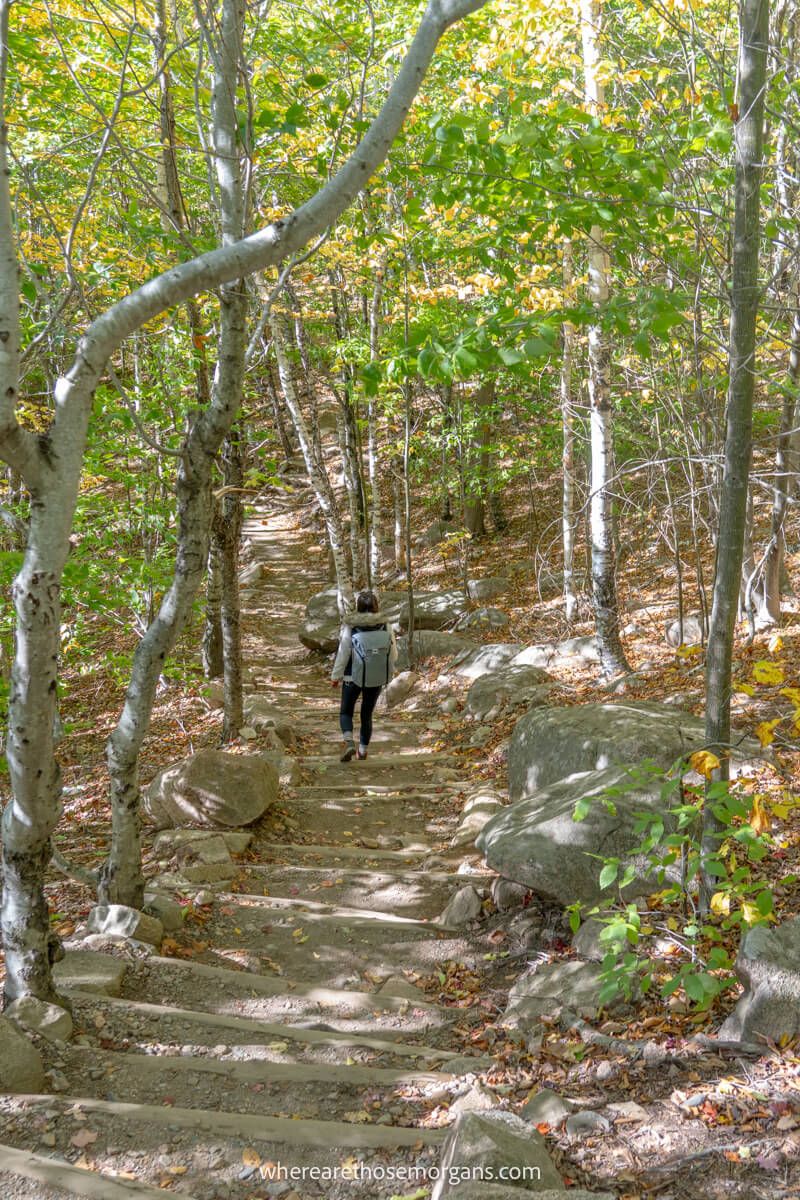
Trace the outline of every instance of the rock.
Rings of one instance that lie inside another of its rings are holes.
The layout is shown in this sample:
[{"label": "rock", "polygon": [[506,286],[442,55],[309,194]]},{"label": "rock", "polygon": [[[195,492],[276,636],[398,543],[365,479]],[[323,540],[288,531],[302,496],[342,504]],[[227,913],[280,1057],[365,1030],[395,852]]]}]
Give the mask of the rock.
[{"label": "rock", "polygon": [[491,726],[485,726],[480,728],[473,734],[469,740],[469,745],[472,747],[482,748],[491,740],[493,733]]},{"label": "rock", "polygon": [[[634,868],[634,877],[624,891],[626,900],[649,893],[660,885],[645,856],[631,856],[642,839],[634,830],[635,815],[646,810],[664,817],[668,832],[674,827],[674,819],[665,812],[661,777],[642,775],[633,778],[625,768],[611,767],[605,770],[579,773],[546,787],[534,796],[503,808],[485,824],[475,842],[489,866],[505,878],[527,886],[543,897],[565,906],[578,901],[593,905],[609,895],[598,887],[602,864],[594,856],[600,847],[605,857],[617,857]],[[577,823],[573,818],[576,803],[592,797],[586,817]],[[602,802],[609,788],[625,790],[614,794],[612,812]],[[667,868],[666,879],[677,879],[678,867]]]},{"label": "rock", "polygon": [[177,931],[183,927],[185,915],[185,909],[179,903],[167,896],[160,893],[145,892],[143,911],[147,915],[152,916],[161,922],[164,931],[169,933]]},{"label": "rock", "polygon": [[612,1114],[613,1120],[622,1123],[639,1123],[651,1120],[649,1114],[645,1108],[634,1101],[613,1103],[608,1105],[608,1112]]},{"label": "rock", "polygon": [[216,750],[203,750],[186,759],[167,767],[151,783],[145,795],[144,810],[159,829],[187,825],[215,828],[246,826],[259,819],[276,800],[278,793],[278,777],[276,769],[257,755],[235,755]]},{"label": "rock", "polygon": [[472,792],[465,803],[459,825],[450,844],[454,848],[473,845],[478,835],[490,818],[505,806],[500,794],[490,787],[481,787]]},{"label": "rock", "polygon": [[683,621],[682,638],[681,633],[680,620],[674,619],[667,623],[665,630],[665,640],[669,646],[676,648],[682,645],[690,646],[702,644],[704,633],[702,619],[698,613],[684,615]]},{"label": "rock", "polygon": [[294,726],[292,720],[280,709],[271,704],[266,698],[255,695],[245,699],[244,711],[247,722],[258,734],[272,729],[285,747],[294,744]]},{"label": "rock", "polygon": [[201,841],[214,837],[222,837],[228,849],[231,854],[242,854],[248,849],[252,842],[254,836],[251,832],[243,830],[223,830],[218,834],[199,829],[175,829],[160,832],[156,836],[153,846],[155,854],[160,857],[165,856],[171,858],[177,853],[178,846],[191,842]]},{"label": "rock", "polygon": [[333,618],[323,616],[313,617],[307,617],[300,628],[298,636],[302,644],[309,649],[323,653],[334,653],[338,647],[341,629],[341,622],[338,615]]},{"label": "rock", "polygon": [[470,600],[479,603],[490,601],[507,591],[510,585],[510,580],[502,576],[488,576],[481,579],[469,581],[467,586]]},{"label": "rock", "polygon": [[4,1016],[29,1032],[38,1034],[49,1041],[69,1041],[73,1031],[73,1022],[71,1014],[64,1008],[52,1003],[48,1003],[32,996],[24,996],[9,1004],[4,1011]]},{"label": "rock", "polygon": [[77,991],[114,997],[120,996],[127,965],[124,961],[112,955],[82,950],[68,950],[64,958],[53,966],[53,981],[59,991]]},{"label": "rock", "polygon": [[566,1121],[566,1133],[572,1138],[595,1136],[609,1132],[611,1128],[611,1122],[601,1114],[588,1109],[569,1115]]},{"label": "rock", "polygon": [[422,533],[415,539],[416,543],[422,547],[431,548],[446,540],[448,534],[456,532],[458,527],[454,524],[448,522],[441,519],[437,519]]},{"label": "rock", "polygon": [[252,741],[258,738],[258,734],[254,728],[247,726],[243,726],[239,731],[239,737],[244,741]]},{"label": "rock", "polygon": [[[652,761],[657,767],[667,769],[682,755],[686,755],[705,744],[704,722],[693,715],[656,703],[628,701],[619,703],[596,703],[556,709],[534,709],[521,718],[514,728],[509,749],[509,798],[514,801],[527,797],[559,780],[579,772],[599,771],[607,767]],[[745,745],[739,745],[739,756],[758,757],[759,745],[749,738]]]},{"label": "rock", "polygon": [[611,947],[609,940],[601,941],[601,934],[610,927],[595,917],[590,917],[583,921],[572,937],[572,946],[578,956],[589,961],[601,962]]},{"label": "rock", "polygon": [[111,904],[109,905],[98,905],[91,909],[87,921],[88,932],[113,937],[131,939],[159,947],[163,939],[163,927],[160,921],[155,918],[126,905]]},{"label": "rock", "polygon": [[457,698],[453,696],[450,696],[440,703],[440,710],[446,714],[453,714],[457,712],[459,708],[459,703]]},{"label": "rock", "polygon": [[452,898],[439,918],[438,923],[449,929],[458,929],[479,917],[483,911],[481,897],[473,886],[469,885],[458,890]]},{"label": "rock", "polygon": [[236,871],[225,840],[220,836],[212,836],[181,844],[177,849],[176,856],[181,874],[188,881],[194,883],[211,883],[231,878]]},{"label": "rock", "polygon": [[600,1009],[599,995],[602,985],[600,965],[571,960],[565,960],[534,967],[519,977],[509,992],[507,1006],[501,1021],[503,1027],[510,1029],[523,1029],[538,1022],[542,1016],[548,1016],[564,1007],[591,1020]]},{"label": "rock", "polygon": [[568,639],[560,643],[544,643],[530,645],[521,650],[511,661],[512,666],[525,665],[556,669],[560,667],[570,668],[583,663],[599,663],[599,654],[594,636],[587,636]]},{"label": "rock", "polygon": [[486,630],[498,630],[506,627],[510,622],[509,615],[497,607],[481,607],[472,612],[466,614],[459,619],[456,625],[457,630],[471,629]]},{"label": "rock", "polygon": [[215,708],[222,708],[224,703],[224,686],[222,681],[213,679],[206,686],[206,690],[210,705]]},{"label": "rock", "polygon": [[378,990],[378,994],[387,996],[398,997],[416,1003],[423,1003],[427,1002],[425,994],[418,988],[403,977],[395,975],[388,978]]},{"label": "rock", "polygon": [[302,783],[303,777],[301,768],[297,760],[280,751],[268,751],[260,756],[277,771],[279,784],[285,787],[295,787]]},{"label": "rock", "polygon": [[449,1112],[455,1118],[466,1112],[484,1112],[491,1111],[497,1108],[499,1103],[498,1098],[495,1094],[481,1083],[475,1083],[467,1092],[456,1100],[450,1107]]},{"label": "rock", "polygon": [[479,1196],[486,1197],[485,1179],[511,1180],[523,1190],[523,1195],[535,1191],[540,1198],[543,1193],[539,1189],[549,1188],[563,1195],[563,1181],[547,1151],[544,1138],[527,1124],[512,1114],[503,1112],[485,1113],[467,1112],[459,1117],[443,1147],[438,1178],[430,1200],[464,1200],[464,1186],[461,1180],[481,1178]]},{"label": "rock", "polygon": [[736,1007],[720,1028],[720,1037],[727,1040],[749,1042],[759,1044],[767,1041],[779,1044],[796,1036],[800,1030],[800,918],[795,917],[772,928],[762,925],[749,929],[742,939],[735,966],[736,972],[745,989]]},{"label": "rock", "polygon": [[405,670],[395,675],[383,691],[382,697],[386,707],[390,708],[402,703],[409,697],[419,679],[419,673],[409,670]]},{"label": "rock", "polygon": [[514,659],[522,649],[521,643],[494,643],[476,647],[458,654],[451,665],[450,670],[459,677],[469,680],[475,680],[490,672],[496,671]]},{"label": "rock", "polygon": [[466,697],[466,711],[477,720],[483,720],[494,707],[501,706],[513,707],[546,703],[550,693],[551,676],[541,668],[526,666],[517,667],[505,666],[497,670],[486,672],[472,682]]},{"label": "rock", "polygon": [[[414,614],[415,630],[442,630],[449,626],[453,626],[459,618],[467,612],[467,603],[462,592],[456,590],[414,594]],[[397,617],[401,629],[405,631],[408,625],[408,603],[405,596],[399,606]]]},{"label": "rock", "polygon": [[572,1110],[572,1105],[554,1092],[547,1089],[543,1089],[527,1099],[521,1110],[522,1117],[533,1125],[548,1124],[552,1129],[556,1129],[561,1125]]},{"label": "rock", "polygon": [[529,893],[529,889],[525,886],[498,876],[492,882],[490,893],[493,901],[498,910],[505,911],[520,907]]},{"label": "rock", "polygon": [[[453,633],[432,629],[418,629],[414,635],[414,652],[417,660],[447,657],[470,649],[474,643]],[[398,658],[397,669],[403,673],[409,669],[408,642],[406,635],[397,639]]]}]

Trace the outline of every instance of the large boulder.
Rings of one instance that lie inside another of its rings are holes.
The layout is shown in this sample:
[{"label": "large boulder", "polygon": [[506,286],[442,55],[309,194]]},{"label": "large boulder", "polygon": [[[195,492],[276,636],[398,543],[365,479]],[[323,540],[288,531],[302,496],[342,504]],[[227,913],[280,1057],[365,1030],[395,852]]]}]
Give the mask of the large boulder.
[{"label": "large boulder", "polygon": [[481,630],[498,630],[507,627],[510,622],[509,615],[499,608],[486,606],[467,613],[459,619],[455,628],[460,631],[466,629]]},{"label": "large boulder", "polygon": [[206,828],[235,828],[249,825],[258,820],[278,798],[278,772],[260,756],[241,756],[214,750],[201,750],[193,756],[167,767],[151,783],[145,794],[144,805],[146,814],[159,829],[186,826]]},{"label": "large boulder", "polygon": [[41,1055],[31,1042],[10,1019],[2,1015],[0,1019],[0,1092],[40,1093],[44,1090],[45,1080],[44,1065]]},{"label": "large boulder", "polygon": [[110,954],[78,949],[68,950],[63,960],[55,963],[53,967],[54,982],[59,991],[77,991],[100,995],[116,997],[121,994],[127,962]]},{"label": "large boulder", "polygon": [[522,649],[521,643],[493,643],[479,646],[471,650],[463,651],[457,655],[449,669],[454,674],[467,680],[475,680],[488,673],[496,671],[514,660]]},{"label": "large boulder", "polygon": [[558,668],[573,669],[589,663],[599,663],[599,653],[595,639],[592,635],[568,639],[559,643],[547,643],[533,644],[520,649],[519,653],[511,660],[513,665],[526,665],[553,669]]},{"label": "large boulder", "polygon": [[[562,708],[533,709],[517,722],[510,741],[508,758],[509,796],[512,802],[532,795],[562,778],[581,772],[602,770],[606,767],[651,762],[665,770],[680,757],[691,753],[705,744],[704,722],[690,714],[663,704],[630,701],[617,703],[598,703]],[[739,757],[758,757],[759,744],[747,738],[738,748]]]},{"label": "large boulder", "polygon": [[602,969],[599,964],[582,962],[578,960],[568,960],[535,966],[522,974],[515,982],[508,995],[508,1003],[501,1021],[504,1028],[524,1030],[544,1017],[552,1016],[560,1009],[567,1009],[587,1019],[595,1019],[601,1006],[600,995],[603,983]]},{"label": "large boulder", "polygon": [[552,681],[552,676],[542,668],[523,666],[504,666],[498,670],[486,673],[473,681],[467,694],[466,709],[476,720],[482,720],[494,707],[520,707],[546,703],[550,690],[548,686]]},{"label": "large boulder", "polygon": [[773,928],[762,925],[750,929],[743,938],[736,961],[736,972],[745,989],[736,1007],[721,1027],[720,1038],[759,1044],[769,1042],[780,1044],[785,1040],[795,1038],[800,1032],[800,918],[795,917]]},{"label": "large boulder", "polygon": [[454,1200],[462,1194],[462,1182],[471,1178],[512,1182],[521,1189],[521,1197],[548,1188],[566,1195],[562,1179],[548,1152],[542,1135],[515,1115],[507,1112],[465,1112],[458,1118],[443,1147],[438,1178],[430,1200],[443,1200],[450,1197]]},{"label": "large boulder", "polygon": [[[468,650],[473,647],[474,643],[454,633],[427,629],[421,629],[414,632],[414,651],[417,659],[450,657],[455,654]],[[409,669],[408,636],[401,636],[397,641],[398,652],[397,671],[405,671]]]},{"label": "large boulder", "polygon": [[[414,618],[415,630],[441,630],[453,625],[469,610],[462,591],[457,590],[415,593],[414,600]],[[407,629],[409,609],[407,598],[404,597],[398,606],[396,614],[397,620],[403,632]]]},{"label": "large boulder", "polygon": [[338,647],[341,624],[337,613],[336,617],[319,616],[307,617],[300,628],[299,639],[304,646],[311,650],[323,653],[334,653]]},{"label": "large boulder", "polygon": [[508,590],[511,582],[508,578],[501,576],[490,576],[468,582],[468,593],[471,600],[478,603],[485,603],[495,599]]},{"label": "large boulder", "polygon": [[[639,772],[634,777],[623,767],[609,767],[603,770],[574,774],[543,789],[534,796],[503,808],[486,823],[476,839],[477,848],[483,853],[489,866],[506,878],[525,885],[553,902],[565,905],[578,901],[592,905],[605,896],[598,883],[602,863],[594,856],[617,857],[634,868],[634,877],[623,893],[626,899],[648,894],[659,884],[645,857],[630,854],[642,839],[634,831],[635,814],[648,811],[663,817],[668,830],[673,824],[666,814],[668,803],[662,799],[663,778]],[[592,798],[586,817],[579,822],[572,819],[577,802]],[[612,804],[608,789],[614,789]]]}]

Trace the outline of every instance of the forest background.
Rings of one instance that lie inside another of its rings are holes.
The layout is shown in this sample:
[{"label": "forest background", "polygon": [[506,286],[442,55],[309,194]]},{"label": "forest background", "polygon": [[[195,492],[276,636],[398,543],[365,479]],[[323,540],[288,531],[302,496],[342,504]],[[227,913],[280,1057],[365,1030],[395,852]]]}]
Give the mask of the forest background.
[{"label": "forest background", "polygon": [[[242,500],[281,492],[280,464],[299,453],[317,497],[343,608],[356,587],[407,567],[413,524],[437,514],[451,527],[445,544],[460,575],[485,536],[502,543],[524,521],[529,553],[562,578],[565,624],[592,617],[609,677],[628,669],[620,634],[615,579],[621,561],[667,548],[679,622],[693,610],[707,654],[710,775],[726,770],[734,622],[742,614],[751,633],[778,620],[796,489],[798,322],[797,125],[797,5],[637,4],[430,3],[407,59],[416,6],[226,4],[221,6],[3,5],[4,145],[12,186],[3,208],[0,332],[4,345],[0,453],[5,461],[1,570],[15,603],[2,609],[3,678],[9,691],[8,755],[14,800],[4,811],[6,995],[50,995],[49,963],[57,954],[40,887],[62,801],[54,751],[56,694],[70,734],[80,723],[82,680],[100,670],[122,709],[106,745],[114,836],[94,883],[101,898],[139,903],[142,889],[137,767],[159,680],[187,671],[164,663],[188,622],[193,645],[202,631],[206,672],[225,677],[225,738],[242,725],[236,575]],[[341,492],[321,467],[319,404],[334,412],[343,456]],[[197,596],[210,562],[205,604]]]}]

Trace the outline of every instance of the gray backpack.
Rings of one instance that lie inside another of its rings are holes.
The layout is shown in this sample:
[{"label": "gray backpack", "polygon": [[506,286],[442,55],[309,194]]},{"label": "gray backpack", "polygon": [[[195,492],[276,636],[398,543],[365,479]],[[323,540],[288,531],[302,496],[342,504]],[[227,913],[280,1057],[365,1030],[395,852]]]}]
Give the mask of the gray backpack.
[{"label": "gray backpack", "polygon": [[389,655],[391,644],[391,635],[385,626],[381,628],[353,629],[351,641],[352,647],[351,676],[354,683],[361,687],[385,686],[390,680]]}]

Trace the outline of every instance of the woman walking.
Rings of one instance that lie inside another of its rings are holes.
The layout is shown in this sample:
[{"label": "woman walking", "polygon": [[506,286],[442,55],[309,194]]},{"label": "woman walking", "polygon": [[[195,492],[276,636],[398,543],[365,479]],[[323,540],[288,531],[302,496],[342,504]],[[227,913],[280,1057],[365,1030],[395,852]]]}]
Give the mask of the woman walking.
[{"label": "woman walking", "polygon": [[[397,649],[393,627],[379,610],[378,599],[374,591],[366,590],[359,593],[356,599],[356,613],[346,615],[330,682],[335,687],[342,683],[340,714],[340,725],[345,745],[340,761],[348,762],[357,754],[358,759],[366,759],[368,746],[372,735],[372,717],[381,689],[391,680],[397,658]],[[361,699],[359,746],[357,752],[354,740],[354,711],[360,695]]]}]

